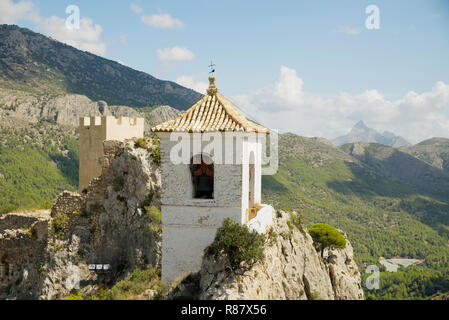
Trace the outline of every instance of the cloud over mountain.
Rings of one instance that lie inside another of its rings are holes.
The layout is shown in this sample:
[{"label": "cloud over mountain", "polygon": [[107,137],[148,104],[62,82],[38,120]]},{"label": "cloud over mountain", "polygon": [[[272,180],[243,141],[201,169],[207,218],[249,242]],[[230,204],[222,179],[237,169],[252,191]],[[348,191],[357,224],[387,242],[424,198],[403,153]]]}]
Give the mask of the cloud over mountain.
[{"label": "cloud over mountain", "polygon": [[194,90],[202,94],[205,94],[207,89],[209,85],[207,82],[199,81],[193,76],[189,76],[183,75],[178,77],[177,77],[175,82],[181,85]]},{"label": "cloud over mountain", "polygon": [[18,2],[15,2],[11,0],[0,0],[0,24],[15,24],[19,20],[24,18],[28,18],[32,17],[36,9],[32,1],[27,0],[23,0]]},{"label": "cloud over mountain", "polygon": [[189,61],[194,59],[195,57],[194,53],[188,49],[184,47],[174,47],[170,48],[157,49],[157,54],[160,60],[164,62],[177,61]]},{"label": "cloud over mountain", "polygon": [[101,35],[103,31],[102,25],[94,24],[90,18],[84,18],[80,19],[80,28],[71,30],[66,27],[64,18],[53,16],[45,19],[38,25],[37,29],[43,33],[59,41],[63,42],[81,50],[90,52],[101,56],[105,56],[107,51],[105,43],[101,41]]},{"label": "cloud over mountain", "polygon": [[176,18],[174,18],[169,14],[153,14],[151,15],[143,15],[141,18],[142,22],[147,25],[153,27],[164,29],[177,29],[182,28],[184,27],[184,23],[180,20]]},{"label": "cloud over mountain", "polygon": [[325,97],[305,91],[303,87],[304,82],[297,74],[296,70],[282,66],[276,81],[252,92],[233,97],[234,102],[248,113],[253,115],[259,122],[284,132],[289,131],[308,136],[322,136],[328,138],[333,138],[345,134],[348,128],[361,119],[368,119],[372,126],[382,131],[390,131],[400,135],[415,143],[428,138],[436,136],[449,137],[449,85],[441,81],[437,82],[430,91],[421,93],[410,91],[400,98],[395,100],[386,99],[383,94],[374,89],[367,90],[359,94],[341,93],[332,97]]}]

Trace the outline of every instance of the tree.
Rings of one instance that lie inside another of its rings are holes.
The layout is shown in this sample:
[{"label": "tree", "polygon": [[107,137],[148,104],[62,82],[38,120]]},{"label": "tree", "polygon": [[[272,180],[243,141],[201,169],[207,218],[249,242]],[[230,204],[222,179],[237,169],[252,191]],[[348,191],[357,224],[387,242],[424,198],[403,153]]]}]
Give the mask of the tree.
[{"label": "tree", "polygon": [[337,230],[331,226],[323,223],[319,223],[314,225],[308,230],[314,242],[315,248],[321,252],[321,257],[323,257],[325,248],[333,249],[336,248],[341,249],[346,247],[346,240],[344,236]]},{"label": "tree", "polygon": [[217,229],[216,235],[214,240],[204,251],[206,255],[210,255],[216,258],[220,255],[223,254],[229,259],[230,267],[234,272],[238,269],[243,269],[244,272],[246,268],[241,265],[242,262],[246,262],[248,268],[258,261],[264,259],[264,246],[265,236],[254,231],[250,231],[248,227],[233,221],[229,218],[225,218],[223,222],[222,226]]}]

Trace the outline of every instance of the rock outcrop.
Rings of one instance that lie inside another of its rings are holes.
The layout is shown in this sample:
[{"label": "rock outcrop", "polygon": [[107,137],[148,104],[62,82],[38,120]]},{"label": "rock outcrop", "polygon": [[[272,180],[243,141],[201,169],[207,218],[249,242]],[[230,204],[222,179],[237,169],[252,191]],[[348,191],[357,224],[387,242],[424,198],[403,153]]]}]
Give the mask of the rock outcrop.
[{"label": "rock outcrop", "polygon": [[256,263],[251,269],[241,274],[229,271],[225,267],[225,261],[218,261],[209,257],[205,257],[199,273],[191,276],[171,292],[171,297],[188,296],[201,299],[215,299],[226,300],[230,299],[245,300],[273,299],[278,300],[290,299],[295,300],[310,300],[323,299],[352,300],[363,299],[360,274],[353,258],[353,249],[348,240],[346,248],[341,250],[333,250],[326,253],[328,258],[324,260],[317,253],[313,245],[313,241],[307,232],[299,229],[288,222],[290,215],[279,210],[272,229],[267,235],[267,241],[265,245],[265,257],[264,261]]},{"label": "rock outcrop", "polygon": [[11,284],[16,283],[21,277],[21,272],[23,268],[30,267],[36,271],[45,259],[46,248],[48,243],[48,228],[50,217],[50,210],[40,210],[33,212],[18,212],[6,214],[0,218],[0,299],[4,299],[11,290]]},{"label": "rock outcrop", "polygon": [[42,95],[38,96],[25,92],[10,89],[0,88],[0,114],[4,114],[16,118],[30,122],[36,122],[43,118],[52,120],[59,124],[73,126],[79,126],[79,117],[86,116],[104,116],[108,115],[119,116],[138,117],[142,115],[139,112],[132,108],[125,106],[108,106],[106,102],[102,101],[95,102],[83,95],[71,94],[49,95]]},{"label": "rock outcrop", "polygon": [[4,122],[9,122],[9,118],[17,119],[31,123],[36,123],[44,119],[52,123],[63,126],[78,127],[80,117],[98,116],[133,117],[141,117],[145,118],[145,132],[149,132],[151,127],[156,124],[170,120],[178,116],[182,112],[167,105],[158,106],[150,109],[146,108],[143,109],[133,108],[126,106],[110,106],[104,101],[92,101],[87,96],[75,94],[52,94],[36,95],[26,92],[3,88],[0,87],[0,120],[4,119]]},{"label": "rock outcrop", "polygon": [[[160,258],[160,234],[157,230],[158,222],[148,212],[150,208],[156,208],[160,206],[158,193],[161,182],[159,166],[153,159],[151,153],[146,149],[134,147],[134,141],[122,142],[108,141],[104,143],[105,157],[101,159],[102,175],[90,183],[86,194],[65,192],[60,195],[53,206],[48,226],[48,240],[40,251],[43,257],[39,259],[25,259],[15,273],[15,277],[9,281],[8,288],[2,292],[4,298],[25,299],[56,299],[64,297],[79,284],[80,291],[84,294],[91,294],[104,284],[113,284],[135,268],[149,264],[158,266]],[[89,270],[89,264],[107,264],[111,266],[110,272],[101,274]]]}]

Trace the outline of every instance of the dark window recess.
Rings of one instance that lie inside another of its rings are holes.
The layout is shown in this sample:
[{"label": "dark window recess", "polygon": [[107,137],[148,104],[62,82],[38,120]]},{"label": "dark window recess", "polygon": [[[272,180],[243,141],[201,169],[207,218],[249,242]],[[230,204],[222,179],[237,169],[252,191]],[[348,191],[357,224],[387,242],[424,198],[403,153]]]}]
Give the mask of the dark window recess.
[{"label": "dark window recess", "polygon": [[191,164],[191,170],[193,186],[193,197],[199,199],[214,199],[214,165],[212,159],[208,156],[203,154],[199,154],[192,157]]}]

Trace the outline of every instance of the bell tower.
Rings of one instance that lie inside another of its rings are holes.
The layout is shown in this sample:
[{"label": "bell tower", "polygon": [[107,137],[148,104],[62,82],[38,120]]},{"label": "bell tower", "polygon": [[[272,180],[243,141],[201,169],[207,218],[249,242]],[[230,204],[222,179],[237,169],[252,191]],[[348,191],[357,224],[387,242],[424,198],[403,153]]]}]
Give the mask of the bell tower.
[{"label": "bell tower", "polygon": [[271,222],[272,208],[261,204],[261,179],[262,147],[259,136],[269,134],[269,130],[245,118],[234,105],[219,93],[214,76],[209,76],[210,85],[204,97],[177,118],[161,124],[150,129],[160,137],[161,145],[162,191],[161,195],[162,209],[162,281],[169,283],[200,269],[204,248],[214,240],[216,230],[227,217],[241,224],[250,224],[252,219],[260,215],[256,212],[265,210],[265,221],[258,224],[261,231]]}]

